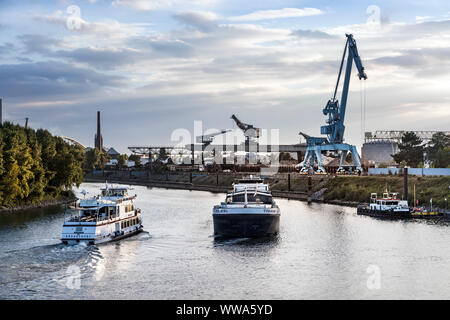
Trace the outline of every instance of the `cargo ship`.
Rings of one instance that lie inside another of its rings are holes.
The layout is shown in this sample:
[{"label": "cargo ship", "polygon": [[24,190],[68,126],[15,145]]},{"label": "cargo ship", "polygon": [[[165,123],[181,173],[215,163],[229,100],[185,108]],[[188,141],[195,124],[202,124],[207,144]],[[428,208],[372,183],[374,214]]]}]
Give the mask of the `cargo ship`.
[{"label": "cargo ship", "polygon": [[268,184],[261,178],[250,176],[250,178],[240,179],[238,183],[234,184],[231,192],[227,193],[226,200],[219,205],[214,206],[213,211],[214,236],[227,238],[236,237],[248,238],[249,237],[260,237],[273,236],[279,234],[280,218],[280,210],[273,199],[271,191]]}]

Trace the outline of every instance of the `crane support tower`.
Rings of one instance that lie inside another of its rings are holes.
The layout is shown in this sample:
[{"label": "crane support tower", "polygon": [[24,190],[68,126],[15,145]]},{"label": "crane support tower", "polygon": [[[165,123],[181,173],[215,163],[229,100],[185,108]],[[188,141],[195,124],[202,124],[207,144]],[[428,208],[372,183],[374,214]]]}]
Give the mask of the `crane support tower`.
[{"label": "crane support tower", "polygon": [[[354,145],[343,143],[345,127],[344,123],[352,65],[354,61],[357,68],[359,79],[368,79],[358,53],[356,42],[352,34],[346,34],[347,38],[341,62],[336,85],[332,99],[330,99],[323,110],[323,114],[328,116],[327,125],[321,127],[321,134],[328,136],[326,137],[314,137],[301,133],[305,138],[307,142],[307,148],[305,152],[305,156],[301,173],[307,173],[311,170],[314,174],[314,168],[317,167],[316,173],[326,173],[322,163],[322,152],[331,152],[340,156],[340,165],[336,173],[345,173],[344,162],[349,151],[352,156],[352,164],[350,168],[354,167],[357,173],[362,172],[360,158]],[[336,97],[346,54],[348,54],[345,72],[344,81],[340,104]]]}]

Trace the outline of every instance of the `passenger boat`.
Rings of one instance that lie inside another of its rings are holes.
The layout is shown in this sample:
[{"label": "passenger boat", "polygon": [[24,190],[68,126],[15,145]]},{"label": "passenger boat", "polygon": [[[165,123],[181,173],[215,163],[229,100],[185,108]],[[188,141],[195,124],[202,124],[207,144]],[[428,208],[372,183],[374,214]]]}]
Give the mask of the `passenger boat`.
[{"label": "passenger boat", "polygon": [[140,209],[136,209],[133,202],[136,196],[129,196],[127,187],[106,187],[102,189],[100,194],[91,198],[77,200],[75,205],[66,210],[65,214],[61,240],[65,244],[74,244],[84,242],[91,244],[97,244],[124,238],[140,232],[143,228]]},{"label": "passenger boat", "polygon": [[269,186],[264,180],[258,177],[249,176],[251,178],[240,179],[237,183],[233,184],[233,188],[231,192],[227,193],[226,200],[219,205],[214,206],[213,211],[214,237],[257,237],[272,236],[279,233],[280,215],[280,210],[273,199]]},{"label": "passenger boat", "polygon": [[406,200],[401,200],[397,198],[398,193],[383,193],[383,196],[379,198],[376,193],[371,193],[371,201],[369,205],[365,204],[357,207],[357,214],[361,215],[365,215],[375,217],[391,219],[407,218],[411,218],[411,211]]}]

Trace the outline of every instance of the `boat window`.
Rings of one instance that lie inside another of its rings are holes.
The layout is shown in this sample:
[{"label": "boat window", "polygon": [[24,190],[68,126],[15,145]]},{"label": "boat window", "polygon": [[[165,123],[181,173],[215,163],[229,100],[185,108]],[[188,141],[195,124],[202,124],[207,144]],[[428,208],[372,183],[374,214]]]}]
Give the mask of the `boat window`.
[{"label": "boat window", "polygon": [[[250,202],[258,202],[266,204],[271,204],[272,202],[272,197],[270,196],[259,194],[247,193],[247,201]],[[233,202],[245,202],[245,194],[243,193],[243,194],[232,195]]]}]

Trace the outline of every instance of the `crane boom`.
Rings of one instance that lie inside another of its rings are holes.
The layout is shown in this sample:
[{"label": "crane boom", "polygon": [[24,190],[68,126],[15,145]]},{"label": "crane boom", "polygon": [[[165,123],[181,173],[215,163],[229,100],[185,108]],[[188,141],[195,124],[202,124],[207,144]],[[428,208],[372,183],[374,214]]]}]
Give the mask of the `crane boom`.
[{"label": "crane boom", "polygon": [[258,128],[256,128],[252,125],[245,123],[241,122],[234,114],[231,117],[231,119],[233,119],[238,127],[243,131],[245,136],[258,138],[260,135],[260,129]]},{"label": "crane boom", "polygon": [[[362,79],[366,80],[367,76],[358,53],[356,42],[352,34],[346,34],[347,39],[344,50],[343,56],[341,62],[336,85],[334,92],[333,98],[329,100],[326,106],[323,110],[324,115],[328,115],[329,117],[327,121],[328,125],[321,127],[321,134],[327,134],[330,143],[342,143],[344,139],[344,134],[345,128],[344,124],[350,80],[352,66],[354,61],[358,71],[358,76],[360,80]],[[348,50],[347,64],[346,65],[340,106],[336,96],[337,92],[343,67],[347,50]]]},{"label": "crane boom", "polygon": [[218,132],[213,133],[200,136],[197,136],[196,139],[197,143],[206,143],[208,144],[212,142],[214,137],[218,135],[224,134],[231,131],[230,129],[223,129]]}]

